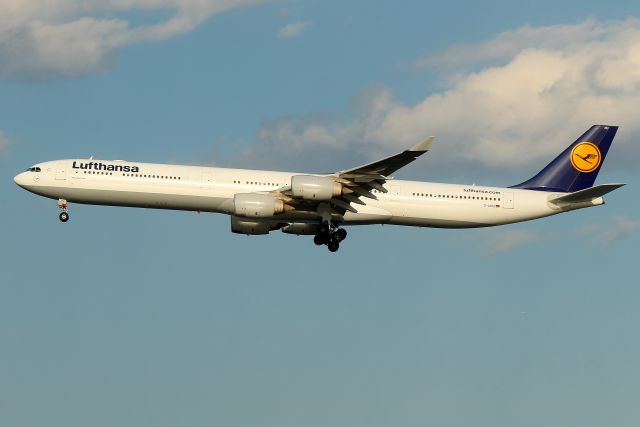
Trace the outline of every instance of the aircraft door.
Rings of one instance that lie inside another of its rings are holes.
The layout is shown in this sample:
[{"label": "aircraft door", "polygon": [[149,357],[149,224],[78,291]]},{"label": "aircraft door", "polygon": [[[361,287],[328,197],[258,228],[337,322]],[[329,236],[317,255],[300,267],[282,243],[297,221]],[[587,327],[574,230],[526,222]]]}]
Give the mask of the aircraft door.
[{"label": "aircraft door", "polygon": [[513,209],[514,207],[514,197],[513,192],[510,192],[506,191],[508,192],[503,192],[503,199],[502,204],[503,202],[503,208],[508,209]]},{"label": "aircraft door", "polygon": [[66,178],[66,164],[64,163],[58,163],[56,166],[55,180],[65,180]]}]

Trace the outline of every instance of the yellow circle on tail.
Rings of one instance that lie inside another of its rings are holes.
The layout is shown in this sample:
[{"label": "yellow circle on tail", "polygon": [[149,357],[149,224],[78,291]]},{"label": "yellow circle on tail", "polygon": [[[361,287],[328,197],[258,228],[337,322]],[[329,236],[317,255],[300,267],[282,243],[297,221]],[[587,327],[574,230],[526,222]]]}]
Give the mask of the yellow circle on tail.
[{"label": "yellow circle on tail", "polygon": [[591,172],[597,169],[601,162],[601,154],[599,148],[594,144],[590,142],[581,142],[574,147],[571,152],[571,163],[574,168],[580,172],[587,173]]}]

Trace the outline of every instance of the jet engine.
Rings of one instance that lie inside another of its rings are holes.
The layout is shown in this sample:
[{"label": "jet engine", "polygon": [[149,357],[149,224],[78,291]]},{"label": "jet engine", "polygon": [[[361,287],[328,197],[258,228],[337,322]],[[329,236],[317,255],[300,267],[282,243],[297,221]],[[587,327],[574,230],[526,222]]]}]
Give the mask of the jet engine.
[{"label": "jet engine", "polygon": [[248,193],[243,193],[234,195],[234,211],[236,215],[244,217],[266,218],[284,212],[285,209],[284,202],[268,194]]},{"label": "jet engine", "polygon": [[332,197],[340,196],[343,191],[342,185],[329,177],[308,175],[296,175],[291,177],[291,190],[294,197],[298,197],[307,200],[329,201]]},{"label": "jet engine", "polygon": [[269,234],[272,228],[270,223],[266,222],[255,221],[245,220],[231,215],[231,230],[233,233],[249,235],[264,235]]}]

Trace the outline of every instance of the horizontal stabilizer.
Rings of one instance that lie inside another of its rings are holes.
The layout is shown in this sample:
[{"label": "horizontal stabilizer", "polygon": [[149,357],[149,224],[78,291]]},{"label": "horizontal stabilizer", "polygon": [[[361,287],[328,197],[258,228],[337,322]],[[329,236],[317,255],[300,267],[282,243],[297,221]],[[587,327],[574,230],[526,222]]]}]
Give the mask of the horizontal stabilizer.
[{"label": "horizontal stabilizer", "polygon": [[625,185],[626,184],[603,184],[592,187],[557,197],[550,200],[551,203],[577,203],[589,201],[593,199],[598,198]]}]

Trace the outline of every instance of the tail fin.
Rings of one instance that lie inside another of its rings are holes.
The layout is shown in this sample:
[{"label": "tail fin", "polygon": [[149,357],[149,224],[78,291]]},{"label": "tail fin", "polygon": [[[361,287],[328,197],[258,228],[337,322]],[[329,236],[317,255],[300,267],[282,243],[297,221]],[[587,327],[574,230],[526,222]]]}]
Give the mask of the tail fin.
[{"label": "tail fin", "polygon": [[533,190],[557,192],[573,192],[592,187],[604,160],[618,128],[617,126],[594,125],[535,176],[528,180],[510,188],[520,188]]}]

